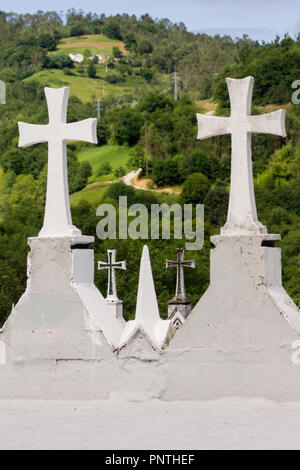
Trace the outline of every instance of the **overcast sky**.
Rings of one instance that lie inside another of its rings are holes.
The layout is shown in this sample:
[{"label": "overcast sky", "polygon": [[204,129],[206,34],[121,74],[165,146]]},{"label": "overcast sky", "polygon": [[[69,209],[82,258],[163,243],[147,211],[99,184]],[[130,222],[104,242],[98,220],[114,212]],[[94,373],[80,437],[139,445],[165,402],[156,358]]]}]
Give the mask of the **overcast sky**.
[{"label": "overcast sky", "polygon": [[0,9],[14,11],[19,13],[34,12],[38,10],[66,10],[70,8],[82,9],[87,12],[104,13],[108,15],[119,13],[127,13],[139,16],[144,13],[148,13],[154,18],[168,18],[173,22],[183,21],[190,31],[206,32],[210,34],[229,34],[234,37],[241,36],[244,32],[254,39],[271,41],[277,34],[282,36],[288,31],[292,37],[300,31],[300,0],[163,0],[152,0],[148,1],[138,0],[111,0],[107,1],[95,0],[49,0],[44,1],[38,0],[11,0],[4,5],[0,5]]}]

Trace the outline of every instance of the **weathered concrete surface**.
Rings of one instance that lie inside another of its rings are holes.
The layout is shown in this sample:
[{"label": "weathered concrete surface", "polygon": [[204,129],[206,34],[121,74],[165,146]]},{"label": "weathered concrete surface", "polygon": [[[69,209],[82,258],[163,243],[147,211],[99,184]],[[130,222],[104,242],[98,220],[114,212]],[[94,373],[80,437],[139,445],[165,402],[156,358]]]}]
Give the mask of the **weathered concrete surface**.
[{"label": "weathered concrete surface", "polygon": [[300,399],[300,369],[292,363],[293,342],[300,338],[300,315],[299,311],[282,287],[280,249],[262,245],[264,238],[272,238],[272,236],[255,236],[251,237],[218,237],[213,241],[218,245],[211,252],[211,285],[198,303],[183,326],[178,332],[165,355],[166,362],[165,367],[168,377],[168,386],[163,397],[167,399],[210,399],[225,396],[262,396],[278,400],[289,400]]},{"label": "weathered concrete surface", "polygon": [[[28,259],[28,278],[27,289],[14,309],[3,328],[0,338],[6,345],[6,358],[8,362],[17,363],[25,363],[38,360],[83,360],[108,359],[113,356],[112,350],[119,342],[122,330],[122,324],[112,317],[111,312],[103,297],[94,285],[94,270],[93,251],[88,249],[72,249],[72,238],[36,238],[29,241],[31,248]],[[86,241],[85,237],[79,237],[82,242]]]},{"label": "weathered concrete surface", "polygon": [[[31,244],[36,246],[30,255],[28,288],[6,325],[0,339],[5,341],[7,354],[6,365],[2,365],[3,353],[0,346],[0,398],[107,399],[114,397],[129,400],[163,399],[168,400],[204,400],[234,396],[255,397],[259,396],[279,401],[300,399],[300,367],[292,363],[293,343],[300,338],[299,312],[281,285],[280,249],[261,245],[264,238],[275,238],[271,236],[250,237],[228,238],[217,237],[217,247],[211,252],[211,285],[166,350],[160,351],[142,324],[144,320],[154,326],[160,318],[146,317],[157,310],[148,310],[154,300],[149,264],[149,253],[145,252],[141,268],[143,283],[139,294],[147,296],[139,302],[137,321],[129,323],[125,329],[121,323],[111,330],[115,318],[97,289],[93,285],[93,254],[91,250],[71,250],[66,240],[48,242],[34,239]],[[126,346],[116,351],[109,338],[120,339],[122,331],[127,333]],[[33,263],[39,276],[32,276]],[[133,324],[134,328],[129,333],[125,330]],[[56,270],[51,269],[51,263],[55,261]],[[45,306],[45,311],[41,312],[41,305]]]},{"label": "weathered concrete surface", "polygon": [[[117,451],[125,449],[171,450],[190,449],[211,449],[215,450],[232,449],[300,450],[300,403],[277,403],[260,399],[247,399],[233,398],[206,402],[174,402],[150,401],[146,403],[132,403],[116,401],[76,401],[72,402],[58,401],[28,401],[0,400],[0,449],[50,449],[116,450],[115,455],[119,455]],[[108,452],[107,457],[112,456],[112,452]]]}]

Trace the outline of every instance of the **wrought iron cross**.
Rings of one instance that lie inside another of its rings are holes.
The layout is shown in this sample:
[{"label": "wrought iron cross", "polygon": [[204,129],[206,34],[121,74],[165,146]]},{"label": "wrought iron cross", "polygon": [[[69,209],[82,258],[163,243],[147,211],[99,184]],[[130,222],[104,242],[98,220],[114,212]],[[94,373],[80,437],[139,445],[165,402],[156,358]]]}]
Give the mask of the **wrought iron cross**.
[{"label": "wrought iron cross", "polygon": [[98,263],[98,270],[108,269],[108,281],[107,300],[111,300],[116,301],[118,300],[116,284],[115,270],[118,269],[126,270],[126,261],[116,262],[116,250],[107,250],[108,256],[108,263],[100,261]]},{"label": "wrought iron cross", "polygon": [[268,114],[251,116],[251,109],[254,80],[253,76],[242,79],[235,79],[227,78],[231,107],[231,117],[219,117],[197,114],[198,124],[198,140],[220,135],[231,134],[232,142],[231,179],[230,196],[227,222],[221,230],[221,235],[243,235],[267,233],[266,228],[258,220],[254,193],[251,150],[251,133],[265,133],[286,137],[285,124],[285,110],[280,110]]},{"label": "wrought iron cross", "polygon": [[45,92],[48,108],[49,120],[49,124],[45,125],[37,125],[19,122],[19,147],[23,147],[48,142],[48,165],[47,188],[45,214],[43,227],[39,234],[39,237],[57,237],[81,235],[81,231],[72,225],[69,197],[67,163],[66,141],[84,141],[92,143],[97,143],[96,128],[97,124],[97,119],[88,119],[74,123],[67,123],[67,113],[69,93],[70,89],[66,88],[57,89],[45,88]]},{"label": "wrought iron cross", "polygon": [[166,268],[177,268],[177,276],[176,291],[175,298],[179,300],[185,300],[186,298],[185,290],[184,275],[184,268],[187,267],[191,268],[195,268],[195,260],[185,261],[184,256],[185,251],[184,248],[177,248],[177,261],[166,260]]}]

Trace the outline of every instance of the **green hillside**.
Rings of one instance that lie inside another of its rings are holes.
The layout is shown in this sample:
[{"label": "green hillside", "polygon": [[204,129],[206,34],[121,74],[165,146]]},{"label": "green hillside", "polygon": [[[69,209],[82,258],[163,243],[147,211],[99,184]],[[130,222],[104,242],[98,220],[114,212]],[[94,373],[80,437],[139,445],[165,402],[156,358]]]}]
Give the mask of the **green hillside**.
[{"label": "green hillside", "polygon": [[[258,216],[271,233],[282,233],[283,282],[288,292],[296,302],[300,302],[299,276],[300,272],[300,107],[291,103],[293,81],[300,77],[300,36],[296,39],[286,38],[261,45],[245,36],[239,39],[190,33],[183,24],[173,24],[168,20],[156,20],[145,14],[140,18],[124,14],[112,17],[69,11],[64,22],[59,15],[43,13],[24,15],[0,12],[0,77],[7,85],[6,105],[0,105],[0,248],[0,327],[24,291],[26,279],[27,238],[38,234],[43,222],[47,173],[47,144],[18,148],[18,121],[45,124],[48,116],[43,86],[61,87],[68,85],[71,89],[67,121],[72,122],[96,116],[96,99],[101,98],[101,122],[97,125],[98,146],[72,143],[68,144],[68,172],[73,221],[84,233],[94,235],[99,221],[94,208],[100,203],[111,202],[118,211],[119,195],[127,195],[128,204],[142,203],[148,208],[158,203],[205,204],[205,244],[203,249],[192,254],[198,261],[194,273],[186,272],[188,294],[194,305],[209,283],[209,236],[219,232],[226,219],[230,181],[231,156],[230,137],[224,136],[197,141],[197,112],[213,115],[229,115],[229,100],[225,77],[239,78],[252,74],[255,78],[253,114],[272,111],[281,107],[286,107],[287,139],[265,135],[253,135],[253,166]],[[120,296],[124,301],[125,318],[130,318],[135,309],[135,294],[138,282],[138,261],[144,240],[101,240],[95,239],[95,259],[105,259],[107,249],[118,248],[118,255],[127,259],[128,270],[118,286]],[[165,257],[174,257],[177,247],[184,245],[185,240],[148,240],[161,313],[165,313],[168,300],[174,295],[175,279],[163,269]],[[170,193],[138,191],[115,180],[128,168],[129,157],[131,168],[142,168],[145,187],[155,186],[160,191],[171,187]],[[112,57],[105,65],[94,65],[88,55],[103,54]],[[82,53],[85,57],[84,64],[72,64],[69,53]],[[106,273],[95,273],[96,284],[104,286]],[[178,100],[174,100],[174,75],[177,71]],[[175,193],[173,188],[182,188],[182,193]]]},{"label": "green hillside", "polygon": [[108,38],[103,35],[84,35],[86,36],[74,37],[70,37],[61,39],[57,46],[57,51],[51,52],[52,53],[58,53],[63,52],[67,54],[73,53],[74,54],[79,53],[83,54],[86,50],[90,51],[92,55],[108,55],[112,58],[112,51],[114,47],[118,47],[125,55],[127,52],[122,41],[115,40]]},{"label": "green hillside", "polygon": [[127,80],[122,83],[114,84],[110,84],[104,80],[106,74],[104,66],[96,66],[97,72],[97,76],[95,79],[89,78],[85,75],[80,75],[75,68],[71,75],[66,75],[63,70],[53,69],[46,70],[44,69],[25,79],[24,82],[29,82],[36,81],[43,86],[48,86],[56,88],[67,86],[71,87],[70,96],[75,96],[84,102],[95,100],[97,98],[101,98],[109,96],[116,99],[126,95],[132,98],[133,91],[141,88],[152,89],[145,84],[143,80],[134,77]]},{"label": "green hillside", "polygon": [[[114,170],[122,166],[125,170],[129,157],[130,148],[114,145],[107,145],[100,147],[94,147],[83,151],[78,155],[78,159],[80,162],[84,161],[88,161],[91,165],[93,174],[89,179],[89,183],[93,183],[97,181],[110,181],[115,179]],[[109,163],[112,169],[112,173],[99,177],[97,173],[99,169],[104,163]]]},{"label": "green hillside", "polygon": [[96,207],[103,202],[103,198],[107,188],[107,185],[103,185],[103,183],[94,183],[87,186],[83,190],[76,193],[72,194],[70,198],[71,206],[75,206],[81,202],[86,201]]}]

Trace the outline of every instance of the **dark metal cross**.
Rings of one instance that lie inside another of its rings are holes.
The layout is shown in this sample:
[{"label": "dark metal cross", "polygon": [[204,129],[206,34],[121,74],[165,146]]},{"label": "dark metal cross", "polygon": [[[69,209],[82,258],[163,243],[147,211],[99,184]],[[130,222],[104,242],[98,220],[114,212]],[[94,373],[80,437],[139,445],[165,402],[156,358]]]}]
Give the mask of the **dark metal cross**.
[{"label": "dark metal cross", "polygon": [[112,300],[118,300],[116,284],[115,270],[118,269],[126,270],[126,261],[116,262],[116,250],[107,250],[108,256],[108,263],[103,262],[99,261],[98,264],[98,270],[108,269],[108,282],[107,299]]},{"label": "dark metal cross", "polygon": [[175,297],[179,300],[185,300],[186,298],[185,290],[184,275],[184,268],[187,267],[191,268],[195,268],[195,260],[185,261],[184,256],[185,251],[184,248],[177,248],[177,261],[166,260],[166,268],[170,268],[174,267],[177,268],[177,277],[176,292]]}]

